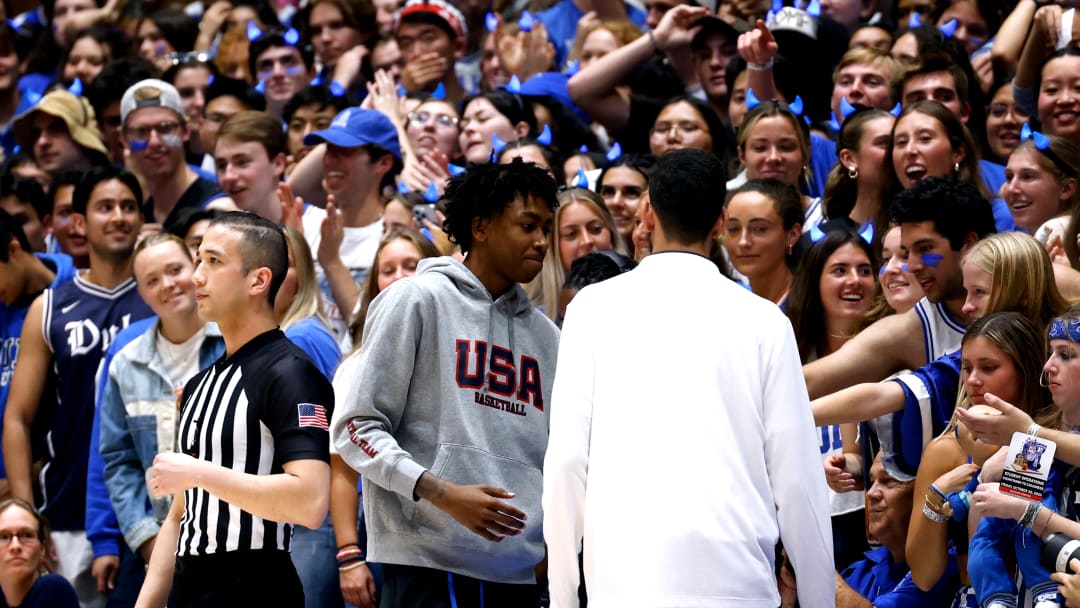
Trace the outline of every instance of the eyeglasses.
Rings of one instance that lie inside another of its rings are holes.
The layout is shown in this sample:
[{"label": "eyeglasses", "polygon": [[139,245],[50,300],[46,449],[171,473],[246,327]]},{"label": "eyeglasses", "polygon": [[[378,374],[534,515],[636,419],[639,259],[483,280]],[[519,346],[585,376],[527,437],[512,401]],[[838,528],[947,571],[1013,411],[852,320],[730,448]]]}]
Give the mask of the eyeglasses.
[{"label": "eyeglasses", "polygon": [[144,141],[149,140],[151,133],[156,131],[159,136],[169,136],[179,134],[182,124],[177,121],[163,121],[156,125],[144,126],[131,126],[125,129],[125,133],[129,139]]},{"label": "eyeglasses", "polygon": [[37,532],[30,530],[23,530],[14,534],[7,531],[0,531],[0,547],[5,547],[9,546],[13,538],[17,538],[21,546],[35,544],[40,540],[38,537]]},{"label": "eyeglasses", "polygon": [[702,129],[699,125],[689,122],[669,123],[663,122],[654,125],[650,131],[651,135],[665,135],[670,133],[673,129],[677,130],[680,134],[689,136]]},{"label": "eyeglasses", "polygon": [[426,125],[433,118],[438,126],[449,127],[457,127],[460,121],[457,117],[443,113],[436,113],[424,111],[418,112],[410,112],[407,116],[409,121],[421,125]]},{"label": "eyeglasses", "polygon": [[1030,116],[1022,111],[1017,106],[1010,104],[996,103],[994,104],[990,104],[987,108],[987,115],[996,119],[1001,119],[1011,112],[1016,118],[1024,122]]}]

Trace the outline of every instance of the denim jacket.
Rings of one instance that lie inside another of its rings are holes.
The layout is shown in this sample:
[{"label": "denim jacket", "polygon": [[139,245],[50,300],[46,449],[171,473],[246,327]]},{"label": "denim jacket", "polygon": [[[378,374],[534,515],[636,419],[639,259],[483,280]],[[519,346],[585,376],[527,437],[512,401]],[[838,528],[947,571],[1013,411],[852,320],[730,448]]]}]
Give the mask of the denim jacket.
[{"label": "denim jacket", "polygon": [[[130,548],[135,552],[146,541],[155,536],[160,528],[149,507],[145,475],[158,452],[173,451],[178,400],[164,363],[156,349],[156,337],[161,323],[156,319],[145,331],[116,353],[108,364],[107,375],[99,378],[99,436],[104,485],[122,535]],[[219,329],[215,323],[208,323],[199,355],[199,368],[203,369],[211,365],[224,354],[225,346]],[[88,533],[93,543],[95,531],[90,526],[91,515],[88,510]],[[93,487],[88,483],[88,493],[101,493],[101,486]],[[100,556],[99,543],[95,543],[95,556]]]}]

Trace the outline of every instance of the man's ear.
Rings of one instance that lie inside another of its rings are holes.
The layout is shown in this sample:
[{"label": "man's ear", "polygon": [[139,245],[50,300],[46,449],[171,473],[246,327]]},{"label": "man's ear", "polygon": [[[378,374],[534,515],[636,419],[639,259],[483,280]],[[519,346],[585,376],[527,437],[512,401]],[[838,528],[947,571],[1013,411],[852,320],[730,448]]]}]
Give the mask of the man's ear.
[{"label": "man's ear", "polygon": [[491,221],[489,218],[474,217],[472,220],[472,239],[474,244],[478,242],[486,242],[488,237],[488,231]]},{"label": "man's ear", "polygon": [[253,296],[260,296],[265,297],[270,288],[272,273],[269,267],[263,266],[252,270],[249,274],[248,278],[249,284],[249,294]]}]

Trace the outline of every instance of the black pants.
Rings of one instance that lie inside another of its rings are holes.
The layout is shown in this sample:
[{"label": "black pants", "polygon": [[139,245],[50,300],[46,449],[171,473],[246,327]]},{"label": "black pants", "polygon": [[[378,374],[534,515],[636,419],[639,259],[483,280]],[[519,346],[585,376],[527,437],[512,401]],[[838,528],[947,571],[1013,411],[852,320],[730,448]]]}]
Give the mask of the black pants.
[{"label": "black pants", "polygon": [[379,608],[474,608],[532,608],[538,608],[540,604],[538,587],[534,584],[507,584],[490,582],[433,569],[411,566],[383,564],[384,580]]},{"label": "black pants", "polygon": [[303,587],[287,552],[276,551],[240,551],[201,556],[177,557],[171,594],[168,603],[169,608],[194,607],[198,608],[252,606],[270,606],[285,608],[304,608]]}]

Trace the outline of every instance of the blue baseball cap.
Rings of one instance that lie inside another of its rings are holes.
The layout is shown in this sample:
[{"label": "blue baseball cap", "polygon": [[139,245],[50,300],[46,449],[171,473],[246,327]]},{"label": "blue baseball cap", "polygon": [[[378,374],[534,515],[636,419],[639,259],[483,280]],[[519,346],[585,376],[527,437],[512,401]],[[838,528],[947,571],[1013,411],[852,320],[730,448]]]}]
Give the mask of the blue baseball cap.
[{"label": "blue baseball cap", "polygon": [[519,94],[524,97],[547,97],[558,102],[573,112],[587,124],[591,122],[591,118],[574,104],[568,90],[568,78],[566,74],[555,72],[545,72],[534,75],[520,86]]},{"label": "blue baseball cap", "polygon": [[303,141],[304,145],[315,145],[325,142],[341,147],[350,148],[368,145],[374,145],[385,149],[401,161],[402,156],[396,128],[388,117],[378,111],[351,107],[344,110],[335,116],[329,128],[311,133],[305,136]]}]

